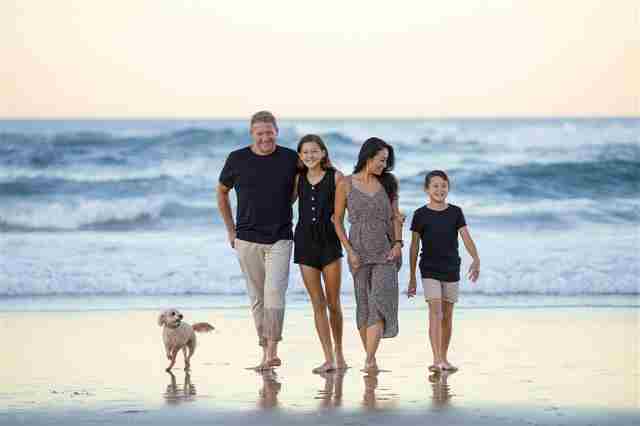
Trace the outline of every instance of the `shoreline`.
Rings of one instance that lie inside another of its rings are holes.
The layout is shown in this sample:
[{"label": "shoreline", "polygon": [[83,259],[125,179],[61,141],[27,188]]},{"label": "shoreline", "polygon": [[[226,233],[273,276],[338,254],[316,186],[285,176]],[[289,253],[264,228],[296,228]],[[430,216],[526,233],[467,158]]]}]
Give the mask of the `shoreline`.
[{"label": "shoreline", "polygon": [[[151,294],[67,294],[45,295],[20,295],[0,296],[0,312],[72,312],[109,311],[154,311],[170,306],[192,310],[223,309],[227,310],[242,309],[249,309],[248,297],[244,294],[202,294]],[[583,295],[534,294],[501,294],[497,295],[461,292],[460,300],[456,305],[456,310],[491,309],[526,309],[621,308],[640,308],[640,293]],[[287,310],[311,310],[311,303],[306,292],[287,292]],[[426,307],[420,294],[412,299],[408,300],[402,288],[399,303],[402,310],[420,310]],[[343,309],[347,310],[355,308],[355,299],[352,293],[344,293],[340,296]]]}]

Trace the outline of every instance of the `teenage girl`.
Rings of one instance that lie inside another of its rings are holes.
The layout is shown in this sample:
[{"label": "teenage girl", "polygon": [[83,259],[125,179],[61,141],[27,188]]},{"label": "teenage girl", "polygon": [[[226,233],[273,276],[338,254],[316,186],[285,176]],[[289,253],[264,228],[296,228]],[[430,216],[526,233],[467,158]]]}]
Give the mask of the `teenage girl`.
[{"label": "teenage girl", "polygon": [[[302,164],[302,169],[297,179],[296,187],[299,211],[299,217],[294,236],[294,263],[299,264],[304,283],[313,304],[315,325],[322,347],[325,359],[324,363],[313,369],[313,373],[322,373],[347,368],[342,349],[343,319],[340,300],[342,249],[333,224],[334,204],[336,184],[343,177],[342,173],[331,166],[327,147],[319,136],[310,134],[303,137],[299,142],[297,150]],[[321,287],[323,279],[325,288]]]}]

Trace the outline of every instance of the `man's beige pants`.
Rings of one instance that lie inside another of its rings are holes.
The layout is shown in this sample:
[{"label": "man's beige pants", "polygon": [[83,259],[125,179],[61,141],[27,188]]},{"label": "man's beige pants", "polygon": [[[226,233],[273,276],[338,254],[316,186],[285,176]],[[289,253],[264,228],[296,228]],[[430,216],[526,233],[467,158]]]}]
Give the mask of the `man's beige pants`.
[{"label": "man's beige pants", "polygon": [[282,340],[282,333],[285,305],[285,296],[288,285],[290,260],[293,244],[293,240],[280,240],[272,244],[261,244],[235,239],[235,247],[241,268],[245,278],[253,316],[260,346],[266,346],[266,340],[278,341]]}]

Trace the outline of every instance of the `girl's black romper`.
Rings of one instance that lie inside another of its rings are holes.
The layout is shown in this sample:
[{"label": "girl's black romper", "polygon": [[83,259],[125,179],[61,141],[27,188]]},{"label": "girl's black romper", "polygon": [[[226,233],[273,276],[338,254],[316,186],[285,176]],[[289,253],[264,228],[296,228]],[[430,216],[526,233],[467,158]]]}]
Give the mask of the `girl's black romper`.
[{"label": "girl's black romper", "polygon": [[337,259],[343,256],[340,242],[335,231],[334,225],[331,219],[334,212],[335,188],[335,169],[329,167],[320,182],[314,185],[310,184],[304,172],[300,175],[297,188],[299,216],[294,235],[294,263],[310,266],[320,270]]}]

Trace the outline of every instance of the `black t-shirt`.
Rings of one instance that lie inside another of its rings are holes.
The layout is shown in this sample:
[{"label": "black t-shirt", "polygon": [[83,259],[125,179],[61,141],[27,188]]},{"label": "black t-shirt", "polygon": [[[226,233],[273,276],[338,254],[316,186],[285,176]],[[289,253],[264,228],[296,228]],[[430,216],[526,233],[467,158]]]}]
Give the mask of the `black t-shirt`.
[{"label": "black t-shirt", "polygon": [[422,278],[431,278],[448,282],[456,282],[460,280],[460,259],[458,251],[458,230],[466,225],[464,215],[461,209],[455,205],[449,204],[445,210],[437,211],[424,206],[415,211],[411,226],[411,230],[420,234],[422,248],[419,266]]},{"label": "black t-shirt", "polygon": [[220,174],[219,182],[229,188],[235,189],[237,196],[236,229],[236,237],[242,240],[265,244],[271,244],[279,240],[288,240],[293,239],[292,228],[292,210],[291,201],[297,168],[298,154],[287,147],[277,146],[274,152],[265,156],[254,154],[250,147],[237,150],[230,153]]}]

